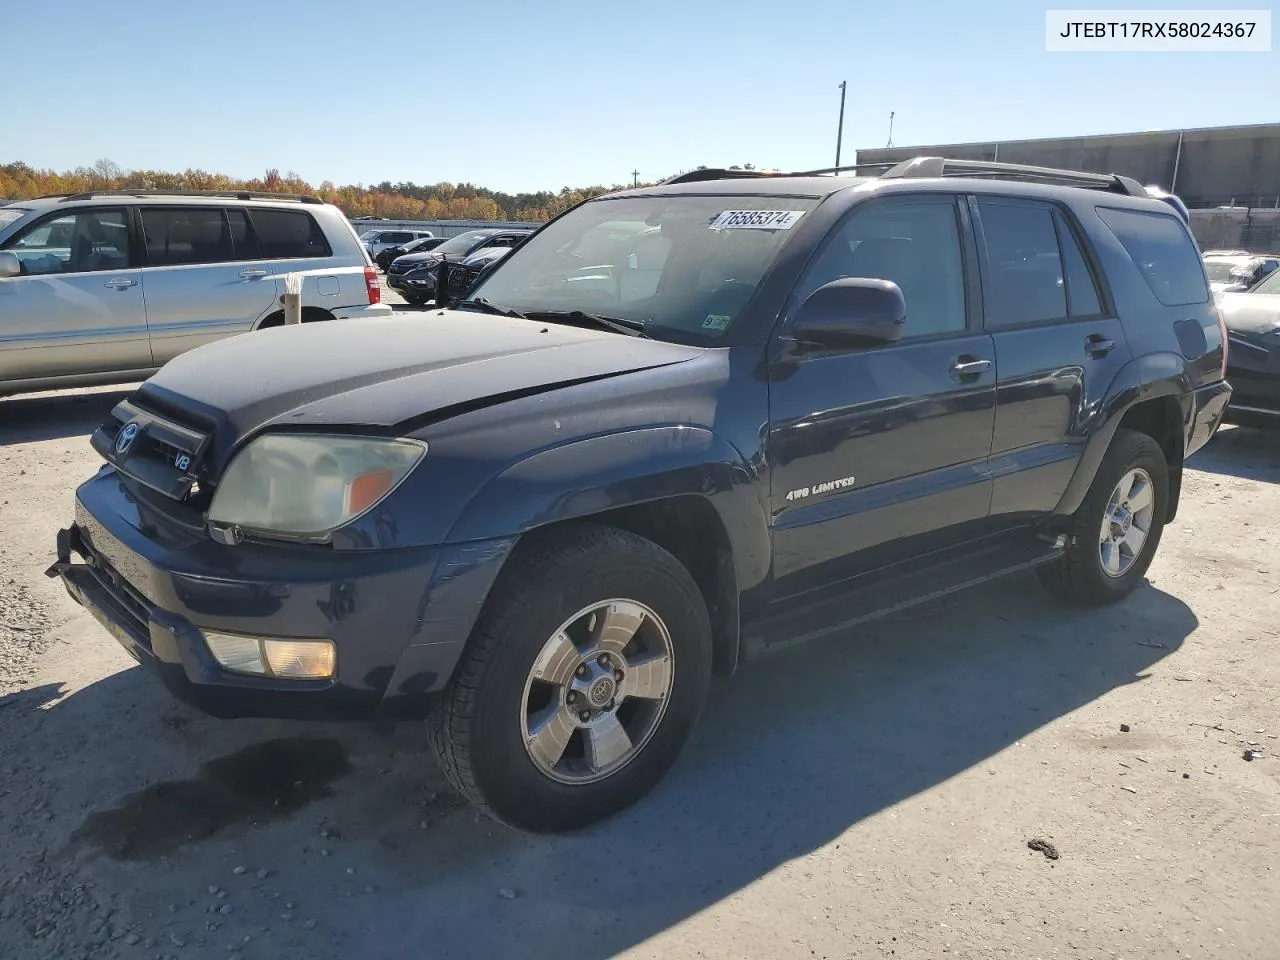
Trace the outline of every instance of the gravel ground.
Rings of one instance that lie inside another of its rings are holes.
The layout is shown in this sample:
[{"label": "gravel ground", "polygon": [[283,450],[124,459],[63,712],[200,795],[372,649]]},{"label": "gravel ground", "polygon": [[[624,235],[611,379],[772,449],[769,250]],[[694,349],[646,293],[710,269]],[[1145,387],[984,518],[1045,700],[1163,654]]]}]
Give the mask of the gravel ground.
[{"label": "gravel ground", "polygon": [[177,704],[44,575],[56,530],[70,519],[73,488],[98,466],[85,437],[124,392],[98,391],[0,400],[0,823],[0,955],[6,958],[401,958],[407,956],[750,957],[1275,958],[1280,935],[1280,708],[1275,695],[1280,669],[1280,435],[1228,428],[1190,464],[1180,518],[1167,532],[1148,584],[1114,609],[1080,613],[1055,606],[1029,577],[972,592],[899,619],[771,658],[716,686],[696,737],[669,779],[637,808],[579,835],[551,839],[520,835],[476,818],[443,783],[416,724],[385,727],[211,720]]}]

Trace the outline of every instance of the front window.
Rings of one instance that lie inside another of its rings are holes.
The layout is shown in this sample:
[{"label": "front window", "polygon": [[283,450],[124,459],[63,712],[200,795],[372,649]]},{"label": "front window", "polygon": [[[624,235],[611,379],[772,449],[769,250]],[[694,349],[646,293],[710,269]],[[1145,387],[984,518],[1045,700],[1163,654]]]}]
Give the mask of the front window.
[{"label": "front window", "polygon": [[589,202],[552,223],[502,261],[502,265],[472,293],[474,297],[526,313],[576,310],[645,324],[650,336],[700,343],[720,342],[732,327],[789,236],[792,228],[818,204],[815,198],[717,195],[713,196],[626,197]]},{"label": "front window", "polygon": [[4,243],[2,249],[15,254],[21,263],[22,273],[29,275],[102,271],[122,269],[130,265],[128,228],[124,211],[95,208],[46,220],[20,233]]},{"label": "front window", "polygon": [[1257,284],[1249,293],[1260,294],[1280,295],[1280,269],[1275,269],[1268,276]]}]

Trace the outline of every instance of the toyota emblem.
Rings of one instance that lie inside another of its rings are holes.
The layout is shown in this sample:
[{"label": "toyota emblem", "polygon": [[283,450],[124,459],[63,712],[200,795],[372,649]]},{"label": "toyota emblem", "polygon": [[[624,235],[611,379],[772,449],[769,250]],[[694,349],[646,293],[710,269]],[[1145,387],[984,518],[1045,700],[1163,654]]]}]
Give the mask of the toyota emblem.
[{"label": "toyota emblem", "polygon": [[140,429],[137,422],[130,422],[124,426],[118,435],[114,445],[115,453],[119,456],[123,456],[128,453],[138,434]]}]

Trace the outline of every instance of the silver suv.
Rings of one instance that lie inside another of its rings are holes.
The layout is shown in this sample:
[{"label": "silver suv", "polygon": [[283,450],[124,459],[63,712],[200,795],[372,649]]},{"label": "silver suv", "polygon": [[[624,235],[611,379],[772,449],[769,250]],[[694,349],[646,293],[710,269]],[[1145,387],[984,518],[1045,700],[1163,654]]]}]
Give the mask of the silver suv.
[{"label": "silver suv", "polygon": [[179,354],[213,340],[284,322],[280,301],[286,274],[301,273],[304,322],[391,314],[391,307],[382,303],[378,276],[352,225],[339,209],[316,198],[254,193],[115,191],[50,197],[0,206],[0,394],[144,379]]}]

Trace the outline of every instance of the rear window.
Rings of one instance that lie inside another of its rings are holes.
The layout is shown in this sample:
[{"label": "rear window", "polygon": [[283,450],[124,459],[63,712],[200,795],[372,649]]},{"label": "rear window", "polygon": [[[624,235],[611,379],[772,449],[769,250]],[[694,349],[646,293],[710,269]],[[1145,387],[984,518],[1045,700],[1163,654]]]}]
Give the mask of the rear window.
[{"label": "rear window", "polygon": [[141,215],[149,265],[155,266],[224,262],[233,260],[231,237],[221,209],[216,207],[180,208],[159,206],[142,208]]},{"label": "rear window", "polygon": [[269,259],[315,258],[332,256],[332,251],[318,224],[308,213],[301,211],[266,209],[252,209],[249,214],[261,243],[263,256]]},{"label": "rear window", "polygon": [[1196,246],[1181,220],[1167,215],[1109,208],[1098,208],[1096,212],[1121,243],[1139,269],[1156,298],[1163,304],[1169,306],[1203,303],[1210,299],[1201,259]]}]

